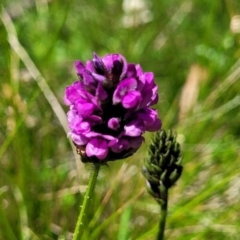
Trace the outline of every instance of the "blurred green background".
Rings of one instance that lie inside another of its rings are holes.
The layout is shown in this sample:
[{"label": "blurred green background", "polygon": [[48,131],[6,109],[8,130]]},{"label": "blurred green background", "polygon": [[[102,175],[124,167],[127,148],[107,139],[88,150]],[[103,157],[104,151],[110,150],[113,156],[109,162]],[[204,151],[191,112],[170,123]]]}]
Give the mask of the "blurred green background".
[{"label": "blurred green background", "polygon": [[[119,1],[109,0],[89,1],[37,0],[24,0],[20,1],[2,0],[0,28],[0,198],[0,239],[14,240],[23,239],[70,239],[73,232],[88,179],[90,166],[82,164],[72,148],[66,133],[67,129],[65,115],[67,108],[63,103],[64,88],[77,79],[73,65],[75,60],[80,59],[84,61],[92,58],[92,51],[102,56],[108,53],[121,53],[131,62],[140,63],[144,70],[154,72],[159,89],[160,100],[156,107],[163,122],[163,129],[173,128],[178,134],[178,140],[182,147],[184,159],[184,172],[177,184],[170,192],[170,204],[167,224],[166,239],[201,239],[240,239],[240,125],[240,1],[236,0],[211,1],[207,0],[129,0]],[[159,206],[145,191],[145,181],[140,171],[151,135],[147,133],[145,145],[130,159],[109,163],[109,167],[102,167],[98,180],[95,195],[88,218],[89,224],[82,239],[153,240],[157,232]]]}]

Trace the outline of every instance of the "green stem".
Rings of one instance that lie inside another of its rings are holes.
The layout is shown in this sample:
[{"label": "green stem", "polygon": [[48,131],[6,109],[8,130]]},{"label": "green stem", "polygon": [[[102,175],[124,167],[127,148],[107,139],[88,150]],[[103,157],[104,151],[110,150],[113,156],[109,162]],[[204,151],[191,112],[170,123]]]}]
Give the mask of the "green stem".
[{"label": "green stem", "polygon": [[166,199],[161,205],[161,214],[159,224],[159,226],[157,240],[163,240],[164,238],[164,234],[166,222],[168,207],[168,191],[166,194]]},{"label": "green stem", "polygon": [[84,218],[88,211],[89,204],[93,194],[94,189],[99,171],[100,167],[100,164],[93,164],[88,185],[88,187],[85,194],[83,203],[81,207],[80,206],[81,210],[78,219],[73,236],[73,240],[80,240],[83,235],[84,225]]}]

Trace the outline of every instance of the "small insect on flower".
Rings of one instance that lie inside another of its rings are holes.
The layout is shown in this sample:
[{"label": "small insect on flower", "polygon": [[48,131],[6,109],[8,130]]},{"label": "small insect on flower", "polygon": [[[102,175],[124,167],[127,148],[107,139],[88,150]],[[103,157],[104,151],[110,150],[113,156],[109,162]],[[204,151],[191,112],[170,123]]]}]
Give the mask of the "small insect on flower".
[{"label": "small insect on flower", "polygon": [[143,133],[146,131],[158,131],[161,127],[161,123],[156,110],[150,107],[158,102],[158,88],[154,81],[154,74],[151,72],[144,72],[139,64],[127,63],[126,59],[120,54],[108,54],[101,58],[94,52],[92,60],[88,61],[84,64],[80,61],[75,61],[75,66],[79,79],[65,89],[64,102],[71,107],[67,115],[70,130],[69,134],[77,148],[77,153],[80,154],[83,162],[102,162],[111,161],[128,157],[137,151],[144,140]]}]

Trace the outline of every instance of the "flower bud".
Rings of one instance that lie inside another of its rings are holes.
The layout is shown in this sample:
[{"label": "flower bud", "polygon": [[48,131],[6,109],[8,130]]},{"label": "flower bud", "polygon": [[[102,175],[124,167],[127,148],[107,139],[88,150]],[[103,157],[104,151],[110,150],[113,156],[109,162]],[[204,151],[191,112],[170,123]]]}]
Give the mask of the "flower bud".
[{"label": "flower bud", "polygon": [[174,185],[181,175],[183,168],[181,164],[182,159],[181,155],[180,146],[176,141],[176,136],[170,129],[166,132],[163,130],[159,130],[155,135],[150,146],[149,145],[148,156],[145,158],[143,167],[142,172],[145,177],[147,181],[147,190],[160,204],[167,201],[167,193],[168,189]]}]

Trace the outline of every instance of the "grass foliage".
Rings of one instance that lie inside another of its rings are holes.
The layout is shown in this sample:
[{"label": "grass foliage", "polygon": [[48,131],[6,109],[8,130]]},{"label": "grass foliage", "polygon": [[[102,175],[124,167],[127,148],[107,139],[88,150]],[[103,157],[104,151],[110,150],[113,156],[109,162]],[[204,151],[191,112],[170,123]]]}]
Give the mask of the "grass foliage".
[{"label": "grass foliage", "polygon": [[[122,1],[32,0],[3,0],[0,25],[0,122],[0,239],[16,240],[21,239],[70,239],[74,229],[88,179],[89,166],[81,163],[66,135],[66,120],[64,114],[67,110],[63,103],[64,88],[77,78],[72,64],[77,59],[86,60],[91,58],[93,51],[101,55],[116,52],[121,53],[131,62],[140,63],[145,71],[153,71],[159,88],[160,100],[157,107],[165,129],[172,128],[178,133],[184,156],[184,172],[177,184],[170,192],[170,204],[167,224],[166,239],[186,240],[191,239],[239,239],[240,233],[240,164],[240,129],[239,125],[240,113],[240,18],[240,5],[238,0],[213,1],[205,0],[168,0],[138,1],[138,7],[134,9],[130,3],[123,5]],[[132,157],[123,161],[113,162],[101,169],[83,240],[91,239],[144,240],[153,239],[157,232],[159,207],[151,197],[146,193],[144,179],[141,173],[141,167],[151,135],[147,134],[144,146]]]}]

